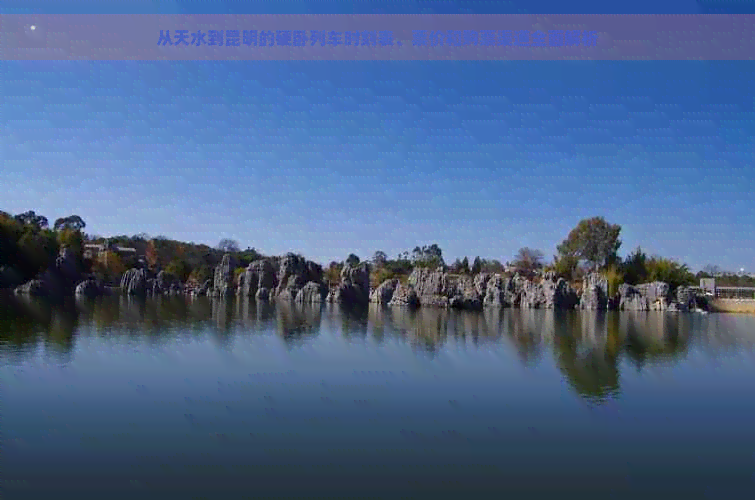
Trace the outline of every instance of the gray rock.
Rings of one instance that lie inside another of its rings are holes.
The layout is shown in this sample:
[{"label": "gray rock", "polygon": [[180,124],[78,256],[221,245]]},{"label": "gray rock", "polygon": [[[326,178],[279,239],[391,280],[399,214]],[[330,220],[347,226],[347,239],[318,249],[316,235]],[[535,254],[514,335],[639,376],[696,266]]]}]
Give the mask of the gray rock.
[{"label": "gray rock", "polygon": [[268,301],[270,297],[270,291],[268,288],[262,287],[263,288],[259,288],[255,294],[255,299],[259,301]]},{"label": "gray rock", "polygon": [[527,286],[528,281],[523,277],[517,273],[511,278],[505,280],[503,290],[503,300],[507,307],[518,307],[520,306],[525,287]]},{"label": "gray rock", "polygon": [[658,310],[660,311],[667,310],[671,302],[669,285],[667,283],[658,281],[656,282],[646,283],[635,286],[643,296],[647,299],[650,310]]},{"label": "gray rock", "polygon": [[415,291],[422,306],[445,307],[449,307],[450,303],[449,298],[449,291],[448,276],[442,269],[432,270],[425,268],[415,268],[410,275],[407,282]]},{"label": "gray rock", "polygon": [[249,264],[246,269],[240,282],[240,286],[239,295],[246,297],[255,297],[257,292],[260,288],[275,289],[278,285],[278,281],[277,272],[272,261],[268,259],[260,259]]},{"label": "gray rock", "polygon": [[420,306],[420,300],[415,290],[411,285],[399,283],[394,292],[389,305],[394,306],[399,306],[416,307]]},{"label": "gray rock", "polygon": [[524,287],[524,292],[522,296],[521,303],[521,308],[540,309],[574,309],[579,300],[575,290],[562,278],[556,279],[554,273],[545,273],[544,278],[538,283],[527,282]]},{"label": "gray rock", "polygon": [[645,311],[649,310],[649,304],[647,299],[636,287],[626,284],[620,285],[618,291],[619,299],[618,310],[637,311]]},{"label": "gray rock", "polygon": [[280,261],[277,277],[277,286],[275,289],[275,297],[284,300],[294,300],[300,290],[309,282],[322,283],[323,268],[315,263],[307,260],[300,256],[292,253],[287,253]]},{"label": "gray rock", "polygon": [[598,273],[589,273],[583,280],[583,289],[579,304],[579,308],[585,310],[606,310],[608,307],[608,284],[607,279]]},{"label": "gray rock", "polygon": [[196,291],[196,295],[201,296],[209,295],[211,291],[212,287],[212,283],[213,283],[211,279],[207,279]]},{"label": "gray rock", "polygon": [[76,288],[75,291],[76,296],[91,298],[97,297],[103,294],[103,289],[101,285],[94,279],[89,278],[79,283]]},{"label": "gray rock", "polygon": [[352,305],[364,305],[370,302],[370,267],[368,263],[364,262],[354,266],[346,264],[341,271],[341,281],[335,289],[328,294],[327,302]]},{"label": "gray rock", "polygon": [[147,277],[144,269],[131,268],[125,272],[121,280],[121,289],[125,294],[130,295],[144,296],[147,292]]},{"label": "gray rock", "polygon": [[327,291],[323,283],[309,282],[298,292],[295,298],[295,303],[306,304],[318,304],[323,302]]},{"label": "gray rock", "polygon": [[17,287],[13,292],[17,295],[26,295],[36,297],[46,297],[52,294],[46,282],[40,279],[33,279]]},{"label": "gray rock", "polygon": [[508,305],[505,300],[504,294],[504,290],[506,283],[503,277],[500,274],[496,274],[491,276],[486,285],[486,291],[483,300],[484,307],[505,307]]},{"label": "gray rock", "polygon": [[220,264],[216,267],[213,280],[213,295],[219,297],[233,296],[235,291],[233,286],[234,276],[234,270],[236,267],[236,262],[234,257],[230,254],[225,254],[222,259]]},{"label": "gray rock", "polygon": [[162,294],[169,293],[174,284],[178,283],[178,278],[171,274],[165,271],[160,271],[152,282],[152,286],[147,288],[151,288],[153,294],[158,295]]},{"label": "gray rock", "polygon": [[388,304],[393,297],[395,291],[399,284],[399,279],[390,279],[385,281],[370,293],[370,302],[380,304]]},{"label": "gray rock", "polygon": [[494,275],[487,273],[480,273],[474,277],[474,286],[476,290],[478,297],[483,298],[485,297],[487,290],[487,286],[488,282],[492,279]]},{"label": "gray rock", "polygon": [[482,294],[479,292],[482,286],[487,284],[486,276],[479,280],[479,275],[474,279],[466,275],[460,275],[458,276],[447,276],[445,280],[446,288],[445,293],[448,298],[448,306],[453,308],[462,309],[477,310],[482,308]]}]

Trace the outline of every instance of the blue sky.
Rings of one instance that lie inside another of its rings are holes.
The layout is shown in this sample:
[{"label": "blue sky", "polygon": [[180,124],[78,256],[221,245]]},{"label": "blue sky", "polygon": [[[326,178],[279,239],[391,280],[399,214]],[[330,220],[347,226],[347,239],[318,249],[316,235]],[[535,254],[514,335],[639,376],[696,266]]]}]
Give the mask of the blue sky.
[{"label": "blue sky", "polygon": [[[366,258],[379,248],[391,256],[420,244],[438,243],[448,260],[466,255],[509,260],[522,245],[540,248],[549,256],[579,219],[599,214],[622,226],[623,254],[640,244],[650,252],[677,258],[696,268],[710,262],[727,268],[755,270],[755,169],[753,165],[755,125],[755,65],[751,62],[595,62],[583,61],[451,62],[282,62],[22,62],[4,61],[2,102],[3,156],[0,184],[5,186],[0,209],[14,213],[32,209],[53,219],[76,212],[86,220],[88,232],[105,235],[142,232],[213,245],[226,236],[270,254],[296,251],[322,263],[354,253]],[[679,1],[679,13],[701,4]],[[171,3],[163,3],[160,12],[170,12]],[[43,3],[23,3],[26,10]],[[38,12],[60,12],[39,6]]]}]

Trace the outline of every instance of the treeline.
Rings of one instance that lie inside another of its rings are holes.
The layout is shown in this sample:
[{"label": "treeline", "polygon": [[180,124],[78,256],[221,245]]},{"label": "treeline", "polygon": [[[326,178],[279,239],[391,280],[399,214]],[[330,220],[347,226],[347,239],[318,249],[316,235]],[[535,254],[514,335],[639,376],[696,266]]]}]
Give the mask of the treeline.
[{"label": "treeline", "polygon": [[72,249],[81,259],[84,240],[81,230],[85,227],[84,221],[77,215],[56,219],[51,229],[47,218],[30,211],[13,216],[0,210],[0,267],[4,268],[4,273],[11,273],[15,274],[13,281],[27,281],[47,269],[55,260],[61,247],[65,246]]},{"label": "treeline", "polygon": [[[13,216],[0,210],[0,267],[14,269],[24,281],[31,279],[51,265],[63,245],[72,248],[80,257],[83,271],[92,273],[107,282],[116,283],[128,268],[144,265],[154,272],[164,270],[186,283],[198,285],[211,278],[224,253],[231,253],[237,261],[237,274],[250,263],[261,258],[279,259],[275,256],[265,256],[254,248],[241,249],[236,241],[224,238],[216,247],[174,240],[163,236],[151,237],[144,233],[131,236],[121,235],[106,238],[83,233],[86,223],[77,215],[57,219],[50,228],[47,218],[31,211]],[[419,267],[438,268],[457,274],[499,273],[510,275],[516,272],[535,279],[545,271],[552,271],[577,286],[588,272],[601,272],[609,280],[609,293],[614,293],[621,283],[637,284],[652,281],[665,281],[673,288],[700,283],[698,278],[716,275],[717,283],[723,286],[755,286],[755,279],[731,274],[722,275],[715,266],[708,266],[695,276],[687,265],[668,258],[647,255],[640,247],[623,259],[619,255],[621,226],[608,223],[602,216],[581,220],[557,248],[557,253],[550,262],[545,263],[543,251],[527,247],[521,248],[509,263],[481,257],[457,259],[449,264],[445,261],[442,250],[436,242],[399,253],[393,260],[384,251],[376,251],[369,260],[372,268],[371,283],[375,287],[387,279],[398,279],[404,283],[412,270]],[[362,259],[351,253],[344,261],[334,261],[325,267],[325,280],[334,286],[340,281],[340,273],[345,264],[358,265]],[[107,249],[92,259],[85,258],[84,247],[86,243],[103,244]],[[116,247],[135,248],[134,254],[118,252]]]}]

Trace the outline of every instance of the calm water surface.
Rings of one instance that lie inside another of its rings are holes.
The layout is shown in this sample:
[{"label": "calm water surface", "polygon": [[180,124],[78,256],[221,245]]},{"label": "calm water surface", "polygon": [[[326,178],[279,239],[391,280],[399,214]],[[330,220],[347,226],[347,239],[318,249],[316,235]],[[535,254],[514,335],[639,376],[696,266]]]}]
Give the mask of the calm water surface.
[{"label": "calm water surface", "polygon": [[509,310],[474,313],[432,310],[322,308],[260,305],[243,300],[169,298],[140,300],[115,297],[50,306],[41,301],[4,298],[0,303],[0,372],[4,498],[151,499],[234,499],[263,497],[404,498],[548,498],[579,493],[581,498],[749,498],[755,491],[755,316],[652,313],[593,313]]}]

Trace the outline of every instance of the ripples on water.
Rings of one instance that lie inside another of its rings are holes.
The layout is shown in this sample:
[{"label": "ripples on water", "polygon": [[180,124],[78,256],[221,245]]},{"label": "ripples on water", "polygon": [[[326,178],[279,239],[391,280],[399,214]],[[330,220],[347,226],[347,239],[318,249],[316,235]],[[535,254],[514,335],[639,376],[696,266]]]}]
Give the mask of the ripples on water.
[{"label": "ripples on water", "polygon": [[755,320],[754,316],[519,310],[486,310],[480,313],[429,309],[317,307],[178,297],[142,300],[126,297],[74,300],[52,306],[42,301],[5,297],[0,306],[0,358],[4,385],[3,420],[8,498],[45,498],[55,490],[86,498],[253,498],[266,495],[425,496],[457,498],[461,495],[496,498],[505,492],[531,496],[576,493],[604,499],[682,493],[689,499],[754,491],[755,441],[752,427]]}]

